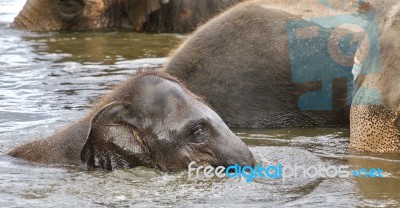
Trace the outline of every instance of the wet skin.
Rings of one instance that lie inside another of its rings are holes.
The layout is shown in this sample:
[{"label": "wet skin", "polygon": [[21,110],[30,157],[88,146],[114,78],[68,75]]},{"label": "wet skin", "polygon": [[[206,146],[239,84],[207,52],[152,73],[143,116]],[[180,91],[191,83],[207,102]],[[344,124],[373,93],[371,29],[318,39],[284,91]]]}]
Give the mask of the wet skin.
[{"label": "wet skin", "polygon": [[184,170],[191,161],[201,164],[206,164],[214,166],[227,166],[235,164],[248,165],[254,165],[253,156],[245,144],[231,131],[217,114],[206,105],[196,96],[183,87],[177,80],[167,74],[156,72],[147,72],[136,75],[118,87],[110,94],[106,96],[81,120],[45,139],[32,141],[11,151],[9,155],[35,162],[47,164],[58,163],[69,163],[78,164],[83,162],[89,167],[99,168],[111,170],[118,168],[129,168],[139,166],[151,167],[166,171]]}]

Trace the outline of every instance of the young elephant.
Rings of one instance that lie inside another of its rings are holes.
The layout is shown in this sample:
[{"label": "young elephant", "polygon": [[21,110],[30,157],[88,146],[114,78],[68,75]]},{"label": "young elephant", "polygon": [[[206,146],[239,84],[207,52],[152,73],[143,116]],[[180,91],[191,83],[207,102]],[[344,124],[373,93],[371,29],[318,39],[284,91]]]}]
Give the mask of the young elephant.
[{"label": "young elephant", "polygon": [[47,164],[54,163],[77,163],[84,162],[87,166],[112,170],[118,168],[129,168],[137,166],[143,166],[157,168],[164,171],[170,171],[187,169],[188,164],[192,161],[202,164],[207,164],[215,166],[228,166],[233,164],[248,165],[253,165],[254,161],[252,154],[247,147],[225,124],[218,115],[174,78],[161,72],[140,72],[118,87],[90,111],[86,117],[46,139],[38,140],[25,144],[11,151],[9,155],[35,162]]}]

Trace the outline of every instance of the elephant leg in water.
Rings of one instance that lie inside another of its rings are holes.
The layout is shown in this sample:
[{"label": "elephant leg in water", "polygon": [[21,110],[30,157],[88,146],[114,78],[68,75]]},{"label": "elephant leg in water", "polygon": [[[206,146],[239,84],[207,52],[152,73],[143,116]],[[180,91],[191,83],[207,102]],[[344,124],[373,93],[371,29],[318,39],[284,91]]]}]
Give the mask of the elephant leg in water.
[{"label": "elephant leg in water", "polygon": [[110,94],[106,96],[81,120],[45,139],[33,141],[16,148],[8,154],[12,156],[43,164],[60,163],[84,163],[91,167],[106,169],[127,168],[138,166],[143,166],[155,168],[165,171],[183,170],[187,168],[189,163],[193,161],[200,164],[208,164],[214,166],[227,166],[235,164],[243,165],[254,165],[253,155],[247,147],[226,125],[216,113],[203,103],[201,99],[182,86],[180,82],[165,73],[157,72],[140,72],[118,87]]}]

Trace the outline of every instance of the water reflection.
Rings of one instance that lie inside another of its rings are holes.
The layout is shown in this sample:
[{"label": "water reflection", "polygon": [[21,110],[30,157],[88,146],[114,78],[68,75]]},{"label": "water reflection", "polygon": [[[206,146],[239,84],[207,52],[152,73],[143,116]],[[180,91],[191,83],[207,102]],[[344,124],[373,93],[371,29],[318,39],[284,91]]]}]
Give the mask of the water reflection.
[{"label": "water reflection", "polygon": [[61,57],[58,61],[59,63],[68,62],[77,62],[86,65],[99,65],[103,64],[110,65],[114,64],[119,61],[147,58],[163,57],[167,56],[171,48],[176,47],[182,37],[177,35],[155,34],[147,34],[133,33],[130,31],[99,31],[95,32],[69,32],[37,34],[28,35],[23,38],[26,40],[35,43],[33,48],[37,54],[42,55],[35,60],[40,61],[55,58],[48,54],[56,54],[56,56]]},{"label": "water reflection", "polygon": [[356,183],[362,195],[368,199],[383,200],[393,201],[391,203],[400,202],[400,158],[398,154],[364,154],[362,155],[358,155],[353,157],[348,158],[348,164],[355,169],[363,167],[379,168],[385,171],[384,178],[380,179],[362,178],[355,178]]}]

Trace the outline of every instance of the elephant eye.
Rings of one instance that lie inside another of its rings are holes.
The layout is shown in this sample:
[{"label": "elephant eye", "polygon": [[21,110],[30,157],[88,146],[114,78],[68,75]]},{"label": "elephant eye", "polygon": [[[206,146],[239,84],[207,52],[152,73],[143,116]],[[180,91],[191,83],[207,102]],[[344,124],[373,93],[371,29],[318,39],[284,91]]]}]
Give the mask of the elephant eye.
[{"label": "elephant eye", "polygon": [[197,137],[200,136],[204,134],[203,126],[199,125],[195,127],[194,132],[193,134],[195,134],[193,135]]},{"label": "elephant eye", "polygon": [[59,15],[65,20],[71,20],[77,17],[81,14],[84,7],[84,2],[83,4],[82,0],[54,0],[55,4],[55,7]]},{"label": "elephant eye", "polygon": [[203,125],[198,125],[194,127],[192,131],[193,137],[195,142],[204,142],[204,141],[206,138],[206,133]]}]

